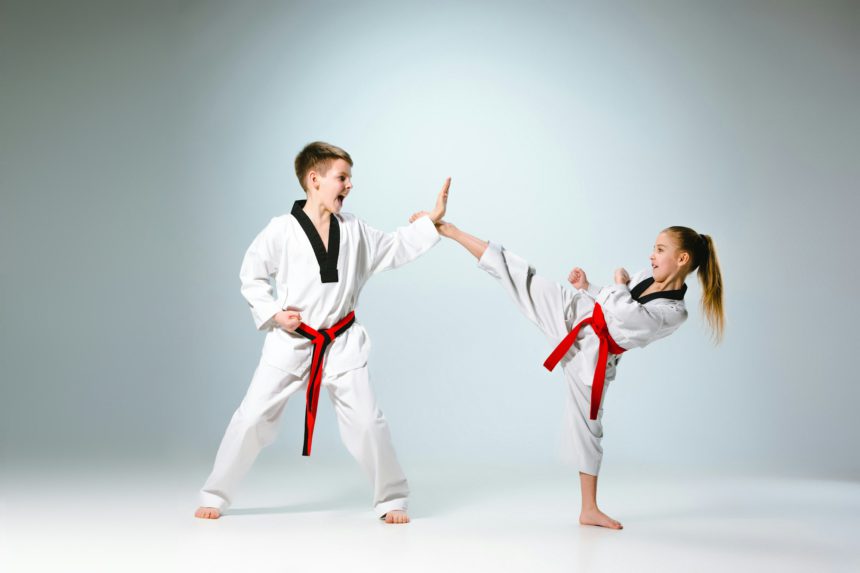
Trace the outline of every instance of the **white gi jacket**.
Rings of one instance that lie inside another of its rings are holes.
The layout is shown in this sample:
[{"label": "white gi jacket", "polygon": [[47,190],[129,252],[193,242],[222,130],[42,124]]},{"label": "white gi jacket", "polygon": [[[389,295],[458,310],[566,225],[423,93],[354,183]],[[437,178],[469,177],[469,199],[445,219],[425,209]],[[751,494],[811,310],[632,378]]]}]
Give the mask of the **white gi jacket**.
[{"label": "white gi jacket", "polygon": [[[683,298],[687,285],[680,290],[658,292],[642,297],[641,293],[654,281],[649,270],[636,273],[627,285],[615,284],[602,288],[591,285],[588,290],[572,290],[536,275],[534,270],[525,260],[491,242],[479,262],[479,267],[499,279],[529,319],[536,323],[547,336],[554,348],[575,325],[592,314],[596,303],[602,307],[610,334],[614,341],[625,350],[643,347],[674,332],[688,318]],[[586,386],[592,386],[598,355],[599,339],[589,326],[581,329],[574,344],[561,361],[564,371]],[[614,380],[618,356],[610,354],[607,364],[606,381]]]},{"label": "white gi jacket", "polygon": [[[312,223],[302,209],[306,201],[296,201],[291,213],[273,218],[254,240],[246,252],[240,272],[241,292],[248,302],[257,328],[267,332],[261,360],[282,370],[300,375],[309,367],[312,356],[312,346],[309,340],[277,327],[272,320],[275,314],[287,309],[300,311],[303,322],[317,330],[329,327],[356,308],[361,290],[368,279],[375,273],[400,266],[413,260],[428,250],[440,240],[433,222],[426,216],[392,233],[383,233],[350,214],[331,215],[328,253]],[[333,342],[327,353],[325,368],[326,373],[336,374],[364,366],[367,362],[370,349],[370,340],[356,313],[356,322]]]}]

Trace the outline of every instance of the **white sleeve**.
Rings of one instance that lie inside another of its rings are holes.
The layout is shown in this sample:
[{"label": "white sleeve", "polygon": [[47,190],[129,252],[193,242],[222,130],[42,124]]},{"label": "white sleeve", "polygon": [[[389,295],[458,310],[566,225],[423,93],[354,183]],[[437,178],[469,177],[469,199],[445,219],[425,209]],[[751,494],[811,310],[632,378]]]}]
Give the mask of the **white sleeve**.
[{"label": "white sleeve", "polygon": [[274,291],[269,278],[273,276],[279,271],[278,264],[284,248],[285,234],[283,226],[277,219],[273,220],[260,232],[246,251],[239,274],[241,285],[241,293],[248,303],[257,329],[262,330],[270,330],[275,326],[272,320],[273,316],[282,310],[274,296]]},{"label": "white sleeve", "polygon": [[612,338],[623,348],[628,349],[645,346],[653,341],[666,336],[678,328],[687,316],[686,310],[681,306],[669,304],[652,304],[644,305],[634,301],[627,284],[615,284],[602,290],[596,301],[603,307]]},{"label": "white sleeve", "polygon": [[599,294],[603,287],[597,286],[590,282],[589,285],[585,292],[594,299],[596,300]]},{"label": "white sleeve", "polygon": [[439,242],[440,238],[434,224],[428,216],[423,216],[407,226],[399,228],[392,233],[386,233],[373,228],[359,220],[365,237],[368,250],[369,274],[373,274],[383,271],[396,268],[414,260]]}]

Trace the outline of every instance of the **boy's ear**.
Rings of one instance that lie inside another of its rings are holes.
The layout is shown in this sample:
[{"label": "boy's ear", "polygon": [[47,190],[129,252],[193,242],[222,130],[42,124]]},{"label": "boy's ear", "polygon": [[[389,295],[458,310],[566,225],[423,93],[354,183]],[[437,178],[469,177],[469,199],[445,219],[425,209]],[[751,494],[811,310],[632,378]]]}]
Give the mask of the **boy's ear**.
[{"label": "boy's ear", "polygon": [[309,187],[318,188],[320,175],[314,170],[311,170],[307,176],[307,182],[309,183]]}]

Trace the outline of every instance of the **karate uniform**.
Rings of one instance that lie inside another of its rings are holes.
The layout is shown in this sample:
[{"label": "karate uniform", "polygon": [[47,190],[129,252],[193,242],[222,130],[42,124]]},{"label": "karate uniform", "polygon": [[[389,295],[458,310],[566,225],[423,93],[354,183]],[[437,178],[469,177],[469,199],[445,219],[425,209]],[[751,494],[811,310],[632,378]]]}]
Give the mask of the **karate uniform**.
[{"label": "karate uniform", "polygon": [[[526,261],[492,242],[477,264],[499,281],[526,317],[538,326],[554,347],[581,321],[593,316],[596,303],[601,305],[611,339],[625,350],[643,347],[674,332],[688,317],[683,299],[687,286],[679,290],[653,293],[643,297],[641,293],[654,282],[650,270],[636,273],[628,284],[614,284],[606,288],[591,287],[587,290],[571,290],[537,275]],[[573,456],[581,472],[598,476],[602,459],[602,407],[594,420],[590,419],[591,394],[600,340],[590,328],[581,328],[572,347],[561,360],[567,385],[565,424],[566,437],[572,441]],[[606,383],[614,379],[619,356],[609,353],[605,375]]]},{"label": "karate uniform", "polygon": [[[433,222],[425,216],[391,234],[378,231],[350,214],[331,215],[327,252],[313,224],[302,209],[306,201],[297,201],[290,214],[273,218],[247,249],[240,272],[241,290],[250,307],[257,328],[267,332],[261,358],[246,395],[231,420],[218,451],[212,472],[201,491],[201,505],[225,510],[231,503],[236,488],[262,448],[274,440],[279,418],[289,397],[307,386],[313,351],[311,340],[275,326],[274,315],[285,309],[300,311],[303,322],[315,329],[329,328],[356,308],[362,287],[373,274],[411,262],[440,241]],[[325,355],[322,382],[333,403],[344,444],[373,482],[373,506],[378,515],[407,507],[408,485],[392,446],[387,422],[376,404],[367,369],[370,341],[365,328],[357,320],[331,342]]]}]

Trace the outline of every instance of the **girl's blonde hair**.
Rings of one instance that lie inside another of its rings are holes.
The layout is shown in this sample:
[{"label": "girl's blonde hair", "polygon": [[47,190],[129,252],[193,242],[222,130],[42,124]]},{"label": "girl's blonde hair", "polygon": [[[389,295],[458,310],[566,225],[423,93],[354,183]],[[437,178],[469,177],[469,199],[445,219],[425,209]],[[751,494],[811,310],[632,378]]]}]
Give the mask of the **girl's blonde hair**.
[{"label": "girl's blonde hair", "polygon": [[672,226],[663,231],[672,234],[678,241],[680,250],[687,252],[691,258],[690,273],[698,268],[698,275],[703,291],[701,302],[702,311],[711,329],[714,339],[718,344],[723,339],[725,320],[723,302],[723,283],[718,258],[712,238],[708,235],[700,234],[690,228],[681,226]]}]

